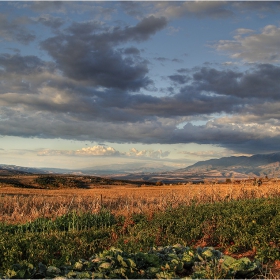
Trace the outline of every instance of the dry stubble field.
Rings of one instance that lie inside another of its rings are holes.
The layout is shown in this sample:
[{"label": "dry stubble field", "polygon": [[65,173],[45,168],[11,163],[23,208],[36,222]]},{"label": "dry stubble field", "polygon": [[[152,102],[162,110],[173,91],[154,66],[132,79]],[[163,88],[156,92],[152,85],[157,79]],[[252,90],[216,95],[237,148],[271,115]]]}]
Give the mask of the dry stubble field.
[{"label": "dry stubble field", "polygon": [[267,182],[260,186],[254,186],[250,183],[233,184],[235,183],[223,184],[208,183],[202,184],[171,185],[153,186],[145,186],[137,187],[134,185],[107,185],[97,186],[90,189],[75,189],[71,188],[55,189],[33,189],[9,187],[0,187],[0,221],[4,221],[10,223],[22,223],[33,220],[39,217],[47,217],[54,218],[73,210],[90,212],[94,213],[99,211],[101,207],[105,207],[113,213],[127,216],[133,213],[152,213],[159,210],[164,210],[169,207],[175,207],[182,204],[187,205],[194,203],[206,203],[218,201],[234,200],[265,197],[271,197],[280,196],[280,185],[277,180]]}]

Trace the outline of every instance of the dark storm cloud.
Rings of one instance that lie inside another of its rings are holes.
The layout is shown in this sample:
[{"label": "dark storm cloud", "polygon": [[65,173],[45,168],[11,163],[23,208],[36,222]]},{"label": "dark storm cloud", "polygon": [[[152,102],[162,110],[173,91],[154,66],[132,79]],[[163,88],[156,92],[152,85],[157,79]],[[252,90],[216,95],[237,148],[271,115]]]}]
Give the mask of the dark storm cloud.
[{"label": "dark storm cloud", "polygon": [[182,130],[175,131],[173,135],[175,141],[186,143],[191,143],[193,142],[203,144],[212,144],[235,150],[236,152],[251,153],[262,153],[279,151],[279,147],[280,135],[276,133],[274,134],[263,127],[256,125],[253,128],[249,125],[245,125],[240,123],[237,125],[230,124],[225,122],[219,124],[210,122],[203,126],[195,126],[191,124],[187,124]]},{"label": "dark storm cloud", "polygon": [[234,97],[216,96],[215,97],[201,93],[191,86],[186,86],[181,89],[180,92],[169,97],[162,98],[159,104],[153,108],[153,104],[148,104],[144,107],[140,107],[143,111],[151,114],[154,109],[158,116],[162,117],[189,116],[194,116],[200,114],[207,114],[227,112],[234,112],[239,110],[241,105],[239,99]]},{"label": "dark storm cloud", "polygon": [[195,84],[197,84],[197,89],[224,95],[236,96],[242,98],[262,98],[266,99],[270,98],[275,99],[280,99],[280,67],[269,64],[261,64],[256,66],[249,71],[243,72],[236,72],[231,70],[227,71],[222,71],[211,68],[204,67],[192,75]]},{"label": "dark storm cloud", "polygon": [[94,44],[94,40],[93,36],[95,36],[100,33],[103,32],[105,33],[108,32],[108,27],[104,26],[101,22],[97,21],[91,21],[87,22],[81,22],[83,23],[77,22],[73,22],[70,27],[67,28],[65,34],[70,34],[73,36],[77,36],[81,39],[88,39],[92,41]]},{"label": "dark storm cloud", "polygon": [[0,94],[15,93],[19,95],[28,94],[38,93],[41,86],[46,83],[55,70],[55,66],[54,63],[48,62],[43,61],[36,56],[31,55],[29,56],[22,56],[18,54],[13,55],[9,54],[0,54]]},{"label": "dark storm cloud", "polygon": [[31,9],[37,12],[40,12],[48,10],[57,11],[61,9],[64,4],[63,1],[35,1],[31,2]]},{"label": "dark storm cloud", "polygon": [[[148,71],[147,62],[143,61],[139,62],[135,62],[133,58],[129,58],[123,59],[121,51],[110,49],[99,50],[90,52],[88,43],[82,46],[81,44],[77,45],[74,41],[72,45],[70,41],[67,46],[59,46],[61,53],[59,54],[54,51],[53,55],[57,63],[59,69],[63,72],[65,76],[78,81],[82,81],[91,86],[100,86],[108,88],[112,88],[127,89],[136,91],[143,87],[147,87],[152,81],[147,77]],[[54,45],[60,44],[59,39]],[[50,49],[50,45],[46,46],[45,47]],[[53,51],[55,47],[52,43]]]},{"label": "dark storm cloud", "polygon": [[[280,139],[276,129],[275,133],[271,133],[272,127],[279,127],[280,114],[278,109],[280,104],[266,102],[265,107],[262,101],[258,104],[248,106],[243,99],[226,95],[220,96],[206,95],[197,91],[195,85],[182,87],[179,93],[175,94],[171,97],[157,97],[141,94],[132,94],[119,90],[110,89],[100,92],[78,86],[74,87],[75,83],[68,82],[69,90],[65,91],[66,82],[59,88],[48,88],[49,95],[13,95],[9,94],[1,96],[1,102],[6,102],[7,108],[1,107],[0,131],[5,135],[46,138],[56,138],[120,142],[165,143],[187,143],[214,144],[233,149],[244,150],[268,152],[273,151]],[[210,121],[206,125],[196,126],[190,123],[186,124],[181,130],[176,128],[176,119],[180,116],[205,115],[218,112],[231,112],[240,110],[240,113],[244,113],[240,108],[241,104],[244,111],[251,112],[253,116],[244,116],[242,120],[228,118],[218,121]],[[245,125],[253,122],[259,124],[254,126]],[[62,99],[57,101],[57,94],[60,94]],[[260,113],[256,105],[264,111]],[[269,110],[273,115],[267,115]],[[275,120],[271,121],[272,116]]]},{"label": "dark storm cloud", "polygon": [[31,32],[27,29],[25,28],[25,24],[26,24],[30,21],[26,18],[19,17],[15,19],[8,19],[7,15],[1,14],[0,15],[0,37],[8,41],[17,41],[23,44],[28,44],[33,41],[35,40],[36,36]]},{"label": "dark storm cloud", "polygon": [[81,39],[89,39],[95,48],[102,47],[115,46],[113,45],[131,41],[139,42],[147,40],[153,35],[167,26],[167,20],[163,17],[157,18],[153,16],[145,17],[134,26],[127,26],[123,27],[119,26],[114,26],[114,28],[110,28],[102,25],[102,23],[98,22],[76,23],[78,22],[73,23],[67,30],[70,34],[70,36],[77,36]]},{"label": "dark storm cloud", "polygon": [[21,74],[28,75],[44,71],[44,70],[48,64],[43,61],[36,56],[22,56],[18,54],[14,55],[8,54],[1,54],[0,57],[0,65],[4,70],[0,71],[3,73],[5,72],[11,74]]},{"label": "dark storm cloud", "polygon": [[51,15],[44,15],[34,20],[44,25],[53,29],[57,29],[63,25],[64,24],[64,20],[62,18],[50,16]]},{"label": "dark storm cloud", "polygon": [[141,21],[134,27],[130,28],[128,28],[127,32],[129,37],[131,37],[136,41],[141,41],[149,39],[149,37],[164,28],[167,24],[167,20],[163,17],[157,18],[153,16],[150,16],[145,18]]},{"label": "dark storm cloud", "polygon": [[[54,64],[45,62],[35,56],[25,56],[4,54],[0,55],[0,73],[2,82],[1,86],[2,100],[6,104],[21,104],[28,107],[28,110],[39,110],[65,113],[69,112],[78,119],[85,120],[93,117],[101,121],[122,122],[135,122],[147,120],[153,120],[158,117],[167,118],[219,113],[233,113],[246,111],[256,113],[255,107],[260,104],[264,105],[264,100],[268,102],[262,110],[258,109],[267,118],[264,108],[269,108],[270,100],[279,100],[280,84],[279,78],[280,74],[280,67],[267,64],[258,65],[243,73],[231,70],[223,71],[208,67],[198,67],[192,70],[184,69],[179,69],[177,73],[168,77],[177,87],[172,89],[171,95],[159,97],[141,93],[133,94],[129,91],[135,91],[147,86],[151,81],[148,76],[148,69],[146,63],[133,57],[133,53],[138,53],[136,48],[129,48],[132,57],[123,58],[123,50],[113,50],[109,48],[106,52],[95,52],[88,61],[83,60],[87,54],[79,48],[73,48],[73,54],[69,49],[68,54],[72,53],[71,57],[61,50],[56,53],[61,66],[71,65],[70,69],[65,69],[66,77],[61,76],[56,74]],[[22,93],[40,93],[44,88],[49,94],[49,98],[45,95],[41,94],[37,96],[23,95],[19,97]],[[278,119],[277,107],[272,111],[274,117]],[[104,86],[101,90],[92,85]],[[62,49],[67,49],[62,42]],[[68,42],[69,48],[74,47]],[[55,97],[60,95],[60,101]],[[79,46],[83,46],[80,41]]]},{"label": "dark storm cloud", "polygon": [[170,75],[169,78],[170,80],[179,84],[183,84],[187,83],[190,79],[190,78],[184,75],[174,74],[176,75]]},{"label": "dark storm cloud", "polygon": [[[200,17],[220,18],[232,16],[232,4],[225,2],[198,2],[174,3],[170,2],[140,3],[117,3],[128,8],[131,14],[136,13],[135,6],[142,6],[142,11],[149,6],[160,7],[161,15],[147,16],[134,25],[128,27],[122,20],[112,26],[106,25],[102,19],[95,17],[93,21],[74,22],[59,33],[41,42],[41,51],[45,51],[54,61],[48,62],[34,55],[29,56],[5,54],[0,55],[0,134],[30,137],[74,139],[92,141],[159,143],[165,144],[184,143],[215,144],[237,150],[247,149],[256,150],[265,145],[267,150],[274,150],[279,140],[280,114],[279,110],[280,82],[280,67],[269,64],[253,65],[248,71],[242,72],[235,69],[229,70],[218,70],[210,64],[192,69],[182,68],[162,80],[170,85],[163,83],[160,87],[166,87],[161,91],[150,91],[153,83],[149,68],[150,62],[141,56],[146,53],[139,50],[137,43],[147,40],[167,26],[167,18],[193,15]],[[10,21],[3,15],[0,35],[7,40],[19,40],[18,34],[21,30],[24,37],[25,28],[20,28],[17,21]],[[65,22],[59,18],[46,15],[42,15],[34,20],[51,28],[60,29]],[[28,4],[41,11],[56,8],[61,12],[66,7],[64,3],[48,2],[36,5]],[[179,62],[181,60],[166,58],[158,54],[157,60],[163,62]],[[204,125],[194,125],[194,120],[210,120]],[[15,31],[8,33],[14,23]],[[228,113],[230,117],[220,117]]]},{"label": "dark storm cloud", "polygon": [[140,50],[134,47],[130,47],[123,50],[123,52],[124,54],[129,55],[140,55]]},{"label": "dark storm cloud", "polygon": [[[255,113],[265,111],[274,100],[279,100],[280,96],[280,67],[266,64],[256,66],[249,71],[243,73],[236,71],[222,71],[212,68],[201,67],[196,69],[192,75],[187,71],[188,75],[183,75],[175,74],[169,77],[174,83],[178,85],[177,93],[173,92],[172,96],[158,98],[145,95],[128,95],[124,100],[132,112],[136,112],[140,115],[165,117],[167,118],[177,116],[189,116],[198,114],[225,113],[234,113],[244,111],[251,111]],[[274,117],[279,118],[280,113],[277,114],[277,109],[274,108]],[[255,110],[256,106],[260,106],[261,110]],[[268,103],[264,106],[264,101]]]},{"label": "dark storm cloud", "polygon": [[250,154],[257,154],[275,152],[279,152],[279,146],[280,138],[279,136],[277,137],[265,137],[261,139],[258,138],[247,140],[241,143],[235,144],[237,143],[228,144],[222,146],[226,147],[226,148],[235,150],[237,152]]},{"label": "dark storm cloud", "polygon": [[[136,125],[128,122],[124,124],[120,123],[104,122],[100,122],[92,120],[81,122],[67,114],[60,115],[58,119],[56,114],[50,114],[41,112],[30,114],[6,110],[3,115],[8,118],[4,121],[0,121],[0,131],[6,135],[10,135],[27,137],[50,138],[58,138],[82,140],[87,140],[117,142],[131,142],[172,144],[177,143],[187,143],[214,144],[222,147],[231,148],[237,151],[251,151],[251,153],[277,151],[280,138],[278,134],[266,136],[267,130],[260,133],[258,129],[254,129],[245,126],[240,129],[232,124],[211,122],[205,125],[199,126],[195,126],[189,123],[185,125],[183,129],[177,129],[173,123],[156,120],[152,122],[140,122]],[[12,119],[7,117],[12,115]]]},{"label": "dark storm cloud", "polygon": [[[100,90],[91,86],[90,82],[85,83],[72,79],[68,79],[55,74],[53,63],[47,63],[34,56],[6,55],[0,56],[2,84],[1,91],[4,104],[21,104],[31,111],[40,110],[52,112],[69,113],[77,119],[84,120],[94,118],[99,121],[122,122],[129,122],[134,123],[139,121],[152,120],[159,118],[169,118],[219,113],[238,113],[247,111],[253,113],[262,112],[263,118],[269,118],[265,111],[273,112],[273,118],[279,118],[277,107],[272,110],[270,100],[278,100],[280,83],[278,78],[280,73],[280,68],[272,65],[259,65],[247,72],[243,73],[232,71],[222,71],[207,67],[196,68],[193,73],[185,69],[178,71],[187,75],[175,74],[169,77],[177,87],[177,91],[173,90],[171,95],[160,97],[140,93],[132,94],[128,91],[145,86],[142,79],[136,88],[127,83],[127,74],[122,77],[120,71],[122,60],[118,62],[119,68],[112,67],[111,72],[107,73],[107,82],[103,76],[104,88]],[[35,93],[42,92],[43,88],[48,95],[42,94],[31,96],[22,93]],[[104,65],[96,65],[96,72],[100,72],[103,66]],[[122,81],[114,80],[114,70],[117,78],[122,78]],[[99,85],[102,85],[102,80],[98,79]],[[261,107],[256,111],[257,106]]]},{"label": "dark storm cloud", "polygon": [[155,33],[165,27],[167,21],[163,18],[156,18],[152,16],[148,18],[145,18],[133,27],[128,27],[124,28],[116,27],[108,30],[97,22],[83,23],[74,23],[68,28],[67,33],[47,39],[41,44],[42,48],[48,52],[52,56],[56,62],[58,67],[66,76],[76,80],[82,80],[93,86],[101,86],[109,88],[113,88],[128,89],[136,91],[151,84],[151,80],[146,76],[148,73],[147,61],[135,57],[123,58],[121,51],[113,48],[117,44],[132,41],[139,41],[146,40]]}]

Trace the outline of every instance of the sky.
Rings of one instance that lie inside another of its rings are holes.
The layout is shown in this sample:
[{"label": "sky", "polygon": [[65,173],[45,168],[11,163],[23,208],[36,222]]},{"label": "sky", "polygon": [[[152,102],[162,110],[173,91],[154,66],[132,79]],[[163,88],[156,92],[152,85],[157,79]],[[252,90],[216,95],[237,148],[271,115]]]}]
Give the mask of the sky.
[{"label": "sky", "polygon": [[162,1],[69,1],[37,1],[0,1],[0,163],[34,167],[79,168],[103,166],[113,164],[147,164],[151,166],[167,166],[171,168],[182,168],[201,160],[232,156],[279,152],[280,134],[280,2],[238,1]]}]

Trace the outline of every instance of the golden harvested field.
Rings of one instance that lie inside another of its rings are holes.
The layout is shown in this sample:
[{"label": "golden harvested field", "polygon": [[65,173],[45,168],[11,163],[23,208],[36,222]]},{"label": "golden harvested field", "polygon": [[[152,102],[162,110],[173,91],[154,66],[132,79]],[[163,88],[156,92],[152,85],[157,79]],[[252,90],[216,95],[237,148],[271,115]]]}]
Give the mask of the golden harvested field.
[{"label": "golden harvested field", "polygon": [[175,207],[182,204],[188,205],[192,203],[205,203],[235,199],[245,199],[261,197],[271,197],[280,196],[280,183],[277,181],[268,181],[259,186],[253,186],[250,182],[237,184],[232,183],[226,184],[217,184],[213,183],[177,185],[147,186],[138,187],[135,185],[102,185],[87,189],[72,188],[54,189],[35,189],[12,187],[0,187],[0,221],[4,221],[12,223],[31,221],[39,217],[55,217],[66,213],[73,210],[80,211],[89,211],[93,213],[99,211],[101,207],[105,207],[116,214],[129,215],[133,213],[152,213],[159,210],[163,210],[169,207]]}]

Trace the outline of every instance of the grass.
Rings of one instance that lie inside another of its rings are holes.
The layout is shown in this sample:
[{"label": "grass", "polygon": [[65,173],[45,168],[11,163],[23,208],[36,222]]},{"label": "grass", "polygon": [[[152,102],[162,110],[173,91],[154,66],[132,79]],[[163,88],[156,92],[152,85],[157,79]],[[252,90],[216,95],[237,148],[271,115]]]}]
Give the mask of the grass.
[{"label": "grass", "polygon": [[276,197],[280,196],[280,186],[278,182],[270,182],[259,187],[243,184],[236,185],[232,184],[195,184],[179,185],[134,187],[130,186],[102,186],[102,188],[86,189],[60,189],[54,190],[24,189],[8,187],[2,187],[0,197],[0,221],[5,221],[11,223],[23,223],[28,221],[32,221],[40,217],[54,218],[75,210],[84,212],[97,213],[103,206],[114,214],[127,216],[133,213],[148,213],[160,211],[170,207],[176,207],[180,205],[189,205],[194,202],[198,204],[203,203],[209,203],[243,199]]},{"label": "grass", "polygon": [[0,226],[0,260],[2,272],[10,268],[13,264],[26,261],[36,265],[41,262],[47,265],[54,265],[59,266],[81,258],[87,259],[95,253],[113,246],[117,247],[128,252],[147,251],[154,246],[165,246],[179,243],[185,246],[196,247],[213,246],[226,253],[235,256],[244,256],[247,252],[250,258],[257,258],[269,267],[264,274],[277,275],[277,272],[270,270],[269,265],[280,260],[280,195],[278,183],[256,187],[243,185],[223,184],[214,184],[143,187],[139,188],[117,187],[83,190],[35,190],[28,196],[24,189],[2,188],[2,194],[0,198],[0,215],[2,219]]}]

